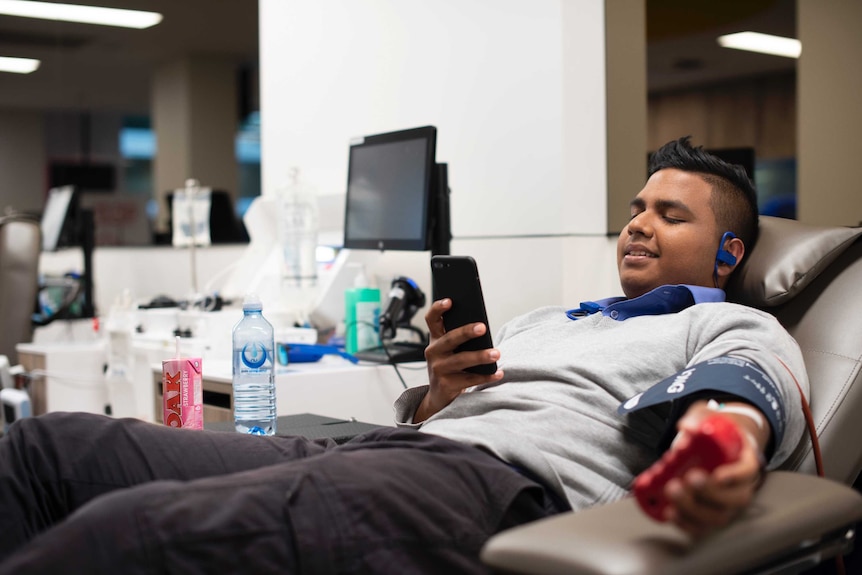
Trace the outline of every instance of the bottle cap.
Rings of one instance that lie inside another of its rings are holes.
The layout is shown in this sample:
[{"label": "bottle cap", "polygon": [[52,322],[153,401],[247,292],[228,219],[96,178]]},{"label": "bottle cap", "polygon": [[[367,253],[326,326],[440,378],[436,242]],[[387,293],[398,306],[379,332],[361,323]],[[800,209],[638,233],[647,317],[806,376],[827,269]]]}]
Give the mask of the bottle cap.
[{"label": "bottle cap", "polygon": [[262,303],[259,296],[254,293],[249,293],[245,295],[243,302],[243,311],[258,311],[262,310]]},{"label": "bottle cap", "polygon": [[355,277],[353,283],[353,288],[364,288],[369,287],[368,279],[365,273],[365,268],[363,264],[359,264],[359,271]]}]

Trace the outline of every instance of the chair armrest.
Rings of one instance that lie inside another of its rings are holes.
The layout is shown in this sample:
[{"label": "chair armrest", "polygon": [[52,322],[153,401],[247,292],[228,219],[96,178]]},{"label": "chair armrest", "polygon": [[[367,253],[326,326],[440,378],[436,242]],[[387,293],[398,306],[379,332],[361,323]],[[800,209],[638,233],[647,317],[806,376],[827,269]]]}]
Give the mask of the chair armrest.
[{"label": "chair armrest", "polygon": [[482,561],[501,571],[534,575],[570,573],[579,575],[682,574],[730,573],[752,568],[832,532],[862,519],[862,495],[849,487],[831,480],[792,472],[771,472],[745,513],[731,525],[699,541],[694,540],[672,525],[654,522],[643,513],[632,498],[577,513],[567,513],[508,530],[491,538],[482,551]]}]

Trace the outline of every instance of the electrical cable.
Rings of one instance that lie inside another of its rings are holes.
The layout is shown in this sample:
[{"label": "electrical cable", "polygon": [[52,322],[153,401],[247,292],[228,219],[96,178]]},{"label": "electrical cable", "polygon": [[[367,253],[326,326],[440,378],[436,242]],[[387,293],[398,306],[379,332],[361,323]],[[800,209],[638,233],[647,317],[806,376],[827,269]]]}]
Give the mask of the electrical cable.
[{"label": "electrical cable", "polygon": [[397,376],[401,383],[403,388],[406,390],[408,387],[398,367],[398,364],[394,360],[389,350],[381,338],[379,338],[382,348],[388,359],[388,364],[392,366]]},{"label": "electrical cable", "polygon": [[36,369],[25,373],[31,379],[52,378],[57,383],[68,387],[81,388],[90,388],[94,384],[104,384],[104,378],[95,379],[80,377],[66,373],[52,372],[40,369]]},{"label": "electrical cable", "polygon": [[[49,316],[43,316],[40,314],[34,314],[31,321],[36,325],[41,327],[46,326],[57,319],[75,319],[65,314],[77,300],[83,291],[83,285],[82,281],[75,281],[71,278],[67,278],[73,281],[65,283],[70,283],[72,288],[57,308]],[[39,288],[57,287],[46,285]]]},{"label": "electrical cable", "polygon": [[[796,385],[800,395],[801,404],[806,423],[807,429],[811,440],[816,469],[818,476],[825,478],[825,472],[819,440],[810,406],[800,385],[796,377],[787,365],[780,357],[776,356],[776,358],[787,371]],[[836,568],[836,572],[840,575],[845,575],[845,567],[843,559],[843,555],[839,553],[834,559]]]},{"label": "electrical cable", "polygon": [[363,325],[372,328],[377,334],[377,338],[379,345],[387,359],[386,365],[387,364],[392,366],[403,388],[408,390],[408,386],[399,368],[386,344],[386,342],[380,333],[377,326],[369,322],[358,320],[346,325],[346,329],[348,330],[352,327]]}]

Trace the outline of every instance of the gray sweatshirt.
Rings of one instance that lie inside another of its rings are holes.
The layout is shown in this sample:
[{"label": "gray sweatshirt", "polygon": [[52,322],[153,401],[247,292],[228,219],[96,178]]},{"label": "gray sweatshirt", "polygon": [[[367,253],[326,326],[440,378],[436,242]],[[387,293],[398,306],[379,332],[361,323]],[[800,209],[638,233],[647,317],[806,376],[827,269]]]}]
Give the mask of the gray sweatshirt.
[{"label": "gray sweatshirt", "polygon": [[506,373],[501,383],[469,389],[442,410],[421,424],[412,424],[412,416],[427,391],[427,385],[406,390],[395,403],[397,425],[417,427],[421,430],[484,448],[508,463],[530,470],[578,510],[626,496],[633,478],[657,459],[656,447],[667,426],[668,404],[618,416],[618,405],[678,371],[711,358],[731,356],[756,363],[780,388],[785,408],[786,430],[769,463],[770,469],[779,466],[792,452],[802,436],[805,425],[798,388],[778,357],[790,368],[807,396],[808,382],[798,344],[771,315],[749,307],[723,302],[698,304],[672,314],[640,316],[618,321],[598,313],[572,322],[561,307],[544,307],[515,319],[504,326],[494,342],[501,353],[500,366]]}]

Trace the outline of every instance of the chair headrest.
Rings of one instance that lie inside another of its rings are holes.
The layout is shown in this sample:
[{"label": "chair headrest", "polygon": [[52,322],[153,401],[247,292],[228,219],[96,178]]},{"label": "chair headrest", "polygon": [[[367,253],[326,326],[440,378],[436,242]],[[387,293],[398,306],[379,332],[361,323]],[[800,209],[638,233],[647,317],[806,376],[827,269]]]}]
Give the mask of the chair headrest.
[{"label": "chair headrest", "polygon": [[791,299],[819,275],[827,266],[862,234],[862,228],[812,226],[792,220],[767,216],[759,216],[759,236],[752,253],[746,253],[740,268],[735,271],[727,287],[728,300],[760,308],[777,306]]}]

